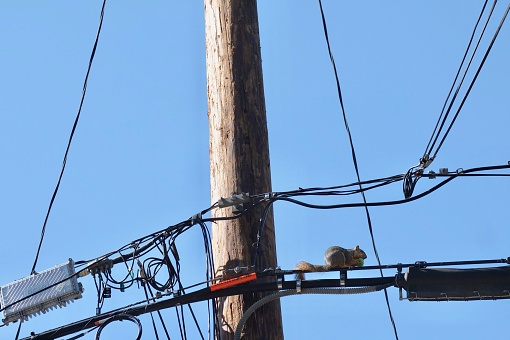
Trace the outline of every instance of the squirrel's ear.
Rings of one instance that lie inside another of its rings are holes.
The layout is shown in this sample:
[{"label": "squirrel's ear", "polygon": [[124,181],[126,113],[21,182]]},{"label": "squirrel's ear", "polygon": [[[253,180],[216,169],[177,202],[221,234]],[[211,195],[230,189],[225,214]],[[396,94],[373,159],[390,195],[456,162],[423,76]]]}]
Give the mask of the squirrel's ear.
[{"label": "squirrel's ear", "polygon": [[359,245],[356,245],[355,250],[358,251],[359,249]]}]

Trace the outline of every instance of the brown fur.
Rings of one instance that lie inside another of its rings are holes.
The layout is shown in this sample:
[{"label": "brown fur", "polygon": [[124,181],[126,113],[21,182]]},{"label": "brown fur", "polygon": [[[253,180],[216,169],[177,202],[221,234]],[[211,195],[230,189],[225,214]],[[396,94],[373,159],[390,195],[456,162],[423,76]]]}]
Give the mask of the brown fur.
[{"label": "brown fur", "polygon": [[[357,246],[351,249],[347,249],[337,246],[332,246],[327,249],[324,256],[325,265],[316,265],[303,261],[298,262],[295,267],[295,270],[298,270],[312,272],[323,272],[332,269],[345,268],[358,266],[360,257],[362,259],[368,258],[365,252]],[[304,273],[297,273],[295,278],[303,280],[305,277]]]}]

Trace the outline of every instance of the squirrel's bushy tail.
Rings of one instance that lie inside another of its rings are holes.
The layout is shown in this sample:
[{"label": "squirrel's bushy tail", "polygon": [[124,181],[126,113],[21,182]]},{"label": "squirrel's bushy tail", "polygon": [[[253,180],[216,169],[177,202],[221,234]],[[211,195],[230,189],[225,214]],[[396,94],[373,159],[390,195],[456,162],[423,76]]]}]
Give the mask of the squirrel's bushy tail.
[{"label": "squirrel's bushy tail", "polygon": [[[305,261],[301,261],[296,264],[295,269],[296,270],[300,270],[314,272],[323,272],[327,270],[326,266],[324,265],[316,265],[309,263]],[[306,274],[302,273],[297,273],[296,275],[296,279],[304,280]]]}]

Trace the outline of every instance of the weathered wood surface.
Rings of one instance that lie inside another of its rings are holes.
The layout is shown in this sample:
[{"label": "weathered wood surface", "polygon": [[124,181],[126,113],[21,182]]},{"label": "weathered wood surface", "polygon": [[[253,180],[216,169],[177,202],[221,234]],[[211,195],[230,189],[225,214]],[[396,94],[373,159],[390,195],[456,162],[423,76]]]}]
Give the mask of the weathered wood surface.
[{"label": "weathered wood surface", "polygon": [[[271,182],[268,137],[263,84],[257,9],[256,0],[205,0],[206,47],[208,110],[210,137],[210,163],[211,199],[214,203],[221,197],[227,197],[235,193],[263,193],[271,191]],[[230,267],[251,265],[256,251],[252,244],[256,241],[257,232],[263,207],[261,206],[239,219],[213,223],[212,232],[213,251],[216,268],[223,266]],[[247,320],[244,339],[283,339],[280,305],[277,301],[261,308]],[[220,309],[219,322],[222,332],[221,339],[231,339],[244,310],[262,296],[258,294],[247,294],[225,298],[219,302]],[[264,268],[276,267],[276,251],[273,215],[271,210],[265,225],[262,246],[262,260],[259,264]],[[214,217],[231,216],[231,208],[214,210]]]}]

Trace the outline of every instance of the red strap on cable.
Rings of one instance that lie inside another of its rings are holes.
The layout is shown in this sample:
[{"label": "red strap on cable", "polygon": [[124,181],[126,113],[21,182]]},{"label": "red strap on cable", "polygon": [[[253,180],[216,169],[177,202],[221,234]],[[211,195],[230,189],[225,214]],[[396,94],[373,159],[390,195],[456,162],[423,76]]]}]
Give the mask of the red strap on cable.
[{"label": "red strap on cable", "polygon": [[257,279],[257,274],[254,272],[249,274],[238,277],[223,281],[210,285],[210,291],[216,291],[222,289],[223,289],[237,285],[255,280]]}]

